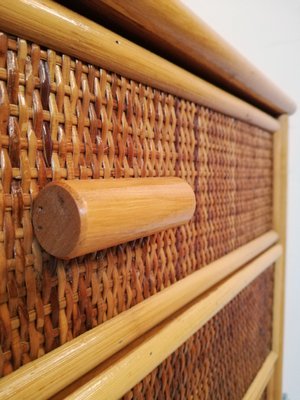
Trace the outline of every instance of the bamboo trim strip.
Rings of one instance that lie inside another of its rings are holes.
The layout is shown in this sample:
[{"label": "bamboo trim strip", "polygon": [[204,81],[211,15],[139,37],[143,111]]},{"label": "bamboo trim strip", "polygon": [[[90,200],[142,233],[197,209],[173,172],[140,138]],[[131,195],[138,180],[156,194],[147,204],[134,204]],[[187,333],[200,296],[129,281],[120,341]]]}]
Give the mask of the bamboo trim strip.
[{"label": "bamboo trim strip", "polygon": [[225,114],[273,132],[279,128],[278,121],[262,111],[200,79],[194,75],[163,59],[77,14],[49,0],[39,1],[11,0],[7,2],[0,2],[0,29],[33,41],[37,41],[41,44],[75,57],[113,71],[129,78],[203,105]]},{"label": "bamboo trim strip", "polygon": [[139,382],[215,315],[241,291],[274,262],[279,258],[282,252],[282,245],[276,245],[241,270],[213,289],[206,295],[202,296],[186,307],[183,311],[178,313],[139,339],[137,344],[133,343],[113,359],[112,364],[108,359],[104,366],[100,366],[72,385],[57,395],[55,399],[66,399],[87,400],[103,398],[118,399]]},{"label": "bamboo trim strip", "polygon": [[141,39],[145,39],[146,45],[150,43],[157,50],[173,58],[180,64],[186,66],[201,76],[205,73],[209,79],[225,85],[227,90],[237,92],[248,100],[258,103],[276,113],[293,113],[297,105],[279,88],[258,69],[253,65],[202,20],[192,12],[180,1],[161,0],[157,2],[150,0],[127,0],[125,5],[123,0],[103,0],[99,2],[92,0],[80,0],[67,7],[76,8],[89,13],[92,17],[107,22],[108,21]]},{"label": "bamboo trim strip", "polygon": [[42,357],[26,365],[0,380],[0,396],[9,399],[31,399],[33,390],[40,399],[46,399],[65,387],[120,350],[160,322],[220,281],[265,250],[277,241],[278,235],[274,230],[267,233],[223,257],[204,268],[199,270],[148,299],[88,332],[63,345]]},{"label": "bamboo trim strip", "polygon": [[273,373],[277,358],[278,358],[277,354],[273,351],[271,351],[255,378],[251,385],[244,396],[242,400],[248,400],[259,399],[262,395]]},{"label": "bamboo trim strip", "polygon": [[281,127],[274,135],[274,171],[273,175],[274,179],[273,184],[273,225],[278,230],[283,248],[283,255],[277,262],[275,266],[274,287],[273,318],[273,349],[278,355],[278,360],[276,364],[273,377],[268,388],[268,398],[274,400],[281,400],[282,396],[282,374],[283,352],[284,318],[285,288],[285,266],[286,244],[286,218],[287,196],[287,164],[288,142],[288,117],[284,115],[279,118]]}]

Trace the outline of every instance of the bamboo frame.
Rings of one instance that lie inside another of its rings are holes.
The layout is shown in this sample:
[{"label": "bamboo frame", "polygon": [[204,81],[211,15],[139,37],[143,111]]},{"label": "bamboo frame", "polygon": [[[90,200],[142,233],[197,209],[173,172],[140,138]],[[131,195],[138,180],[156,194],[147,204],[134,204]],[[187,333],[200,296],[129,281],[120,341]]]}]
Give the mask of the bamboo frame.
[{"label": "bamboo frame", "polygon": [[[26,365],[0,380],[0,396],[9,399],[31,399],[34,392],[41,399],[48,398],[86,373],[139,337],[154,326],[228,276],[268,248],[278,240],[277,232],[271,231],[221,258],[204,268],[199,270],[148,299],[88,332],[63,345],[42,357]],[[215,303],[216,308],[221,304]],[[159,306],[160,313],[156,312]]]},{"label": "bamboo frame", "polygon": [[280,129],[274,135],[274,154],[273,158],[274,166],[273,197],[273,225],[279,234],[280,242],[283,247],[283,256],[276,262],[275,269],[273,315],[273,343],[272,348],[278,355],[278,359],[275,368],[273,376],[268,387],[268,398],[271,400],[281,400],[282,394],[282,374],[283,352],[284,309],[285,289],[285,267],[286,245],[286,217],[287,195],[287,164],[288,142],[288,117],[284,115],[279,118],[280,124]]},{"label": "bamboo frame", "polygon": [[133,343],[114,357],[74,383],[61,392],[54,396],[53,400],[64,399],[88,400],[103,398],[118,399],[123,395],[155,368],[227,304],[241,291],[281,256],[282,250],[281,245],[275,245],[241,270],[214,288],[207,294],[198,298],[179,312],[139,339],[137,343]]},{"label": "bamboo frame", "polygon": [[126,0],[126,7],[123,0],[79,0],[68,7],[75,7],[84,13],[88,12],[92,19],[112,23],[114,27],[121,27],[123,31],[129,32],[137,39],[144,40],[146,46],[150,44],[157,51],[174,59],[185,68],[189,69],[208,80],[219,83],[229,91],[233,92],[246,99],[266,108],[271,112],[279,114],[285,113],[292,114],[296,108],[295,103],[266,76],[237,51],[202,20],[190,11],[180,0],[161,0],[157,2],[150,0]]},{"label": "bamboo frame", "polygon": [[278,357],[274,351],[271,351],[261,368],[257,374],[254,380],[248,389],[246,393],[243,398],[243,400],[247,400],[260,399],[273,373],[276,361]]},{"label": "bamboo frame", "polygon": [[129,78],[195,102],[225,114],[273,132],[279,128],[278,121],[274,118],[251,105],[216,87],[175,65],[131,42],[50,0],[33,0],[29,2],[25,0],[12,0],[0,3],[0,29],[33,41],[38,40],[39,44],[47,46],[55,50],[60,51],[115,72]]}]

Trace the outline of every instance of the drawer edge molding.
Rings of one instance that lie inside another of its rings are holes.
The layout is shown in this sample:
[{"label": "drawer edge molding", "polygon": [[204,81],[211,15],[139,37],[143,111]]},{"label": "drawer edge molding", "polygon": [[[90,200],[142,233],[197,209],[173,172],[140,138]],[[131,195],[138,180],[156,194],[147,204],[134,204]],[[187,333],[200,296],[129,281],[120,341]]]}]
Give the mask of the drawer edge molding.
[{"label": "drawer edge molding", "polygon": [[237,119],[273,132],[280,128],[277,120],[259,109],[203,80],[187,71],[127,40],[99,25],[50,0],[33,0],[29,2],[25,0],[12,0],[0,3],[0,30],[7,32],[38,43],[82,60],[102,67],[153,87],[208,107]]},{"label": "drawer edge molding", "polygon": [[34,392],[41,399],[47,399],[70,384],[119,351],[152,328],[197,297],[253,259],[277,242],[278,234],[274,231],[270,231],[215,261],[133,307],[89,331],[68,342],[47,354],[27,364],[0,380],[0,397],[8,399],[31,399]]}]

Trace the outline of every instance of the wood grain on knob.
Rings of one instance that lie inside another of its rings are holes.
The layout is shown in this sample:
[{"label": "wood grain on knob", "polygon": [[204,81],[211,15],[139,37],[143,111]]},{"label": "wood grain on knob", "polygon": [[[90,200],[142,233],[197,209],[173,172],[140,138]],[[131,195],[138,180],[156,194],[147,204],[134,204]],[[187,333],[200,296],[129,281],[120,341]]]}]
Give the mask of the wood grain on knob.
[{"label": "wood grain on knob", "polygon": [[68,259],[152,234],[159,231],[185,223],[192,217],[195,209],[195,198],[192,188],[182,178],[143,178],[96,180],[78,180],[55,182],[48,185],[40,192],[35,201],[33,212],[33,224],[37,238],[44,249],[51,254],[59,258]]}]

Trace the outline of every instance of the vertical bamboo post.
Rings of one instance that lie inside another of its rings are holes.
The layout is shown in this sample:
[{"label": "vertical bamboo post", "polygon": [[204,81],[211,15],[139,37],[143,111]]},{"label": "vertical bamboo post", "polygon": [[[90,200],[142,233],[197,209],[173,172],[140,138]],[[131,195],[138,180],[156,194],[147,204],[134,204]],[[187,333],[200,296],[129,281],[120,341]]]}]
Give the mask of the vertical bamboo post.
[{"label": "vertical bamboo post", "polygon": [[279,119],[280,125],[280,129],[274,133],[273,168],[273,227],[279,235],[280,242],[283,247],[283,253],[280,259],[275,264],[274,289],[273,316],[273,340],[272,349],[278,356],[273,375],[268,386],[268,400],[281,400],[282,396],[282,374],[283,352],[284,307],[285,289],[285,266],[286,244],[286,215],[287,193],[287,163],[288,141],[288,119],[287,115],[282,115]]}]

